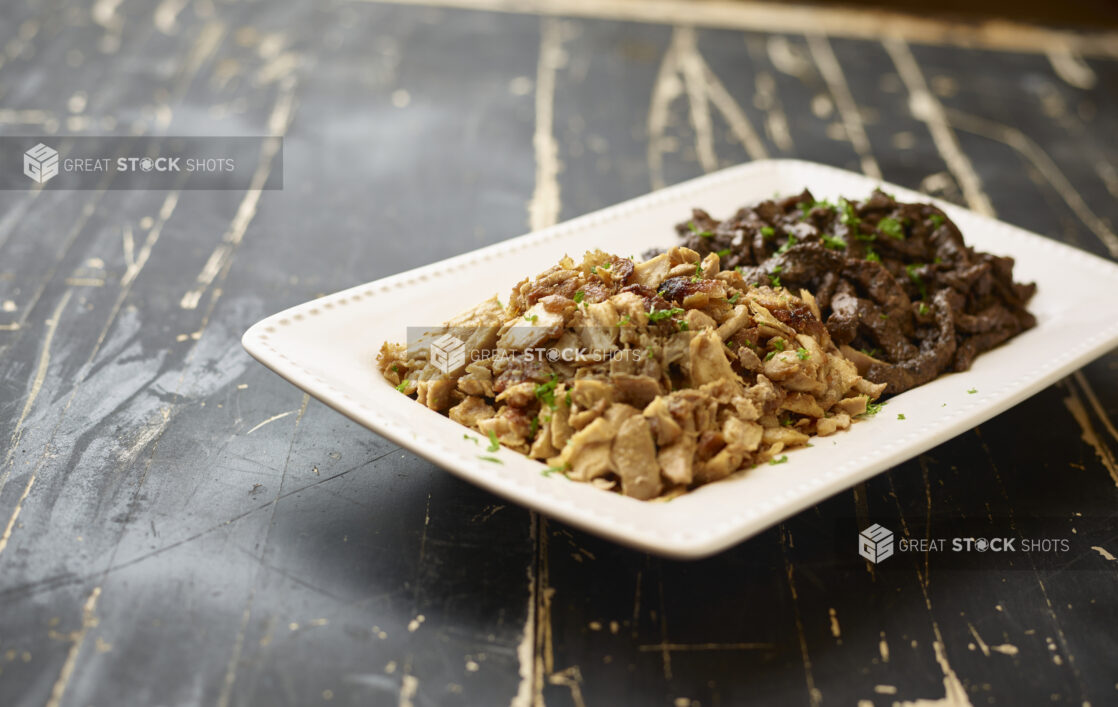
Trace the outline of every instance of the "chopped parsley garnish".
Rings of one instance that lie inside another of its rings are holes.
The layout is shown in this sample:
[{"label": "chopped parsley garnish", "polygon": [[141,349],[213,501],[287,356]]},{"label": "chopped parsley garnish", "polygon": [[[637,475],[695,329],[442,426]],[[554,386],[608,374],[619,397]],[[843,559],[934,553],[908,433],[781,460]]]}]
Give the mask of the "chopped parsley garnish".
[{"label": "chopped parsley garnish", "polygon": [[764,361],[767,361],[766,362],[770,360],[775,356],[776,352],[775,351],[771,351],[765,356]]},{"label": "chopped parsley garnish", "polygon": [[877,227],[880,231],[893,238],[900,240],[904,240],[905,236],[900,222],[890,217],[885,217],[878,222]]},{"label": "chopped parsley garnish", "polygon": [[696,267],[695,274],[691,277],[692,282],[696,282],[700,280],[703,275],[703,271],[701,263],[696,263]]},{"label": "chopped parsley garnish", "polygon": [[545,383],[536,385],[535,390],[535,397],[552,409],[556,408],[554,396],[554,392],[557,386],[558,374],[552,373],[549,381]]},{"label": "chopped parsley garnish", "polygon": [[796,352],[799,359],[802,360],[806,360],[809,358],[809,354],[806,349],[801,347],[802,348],[798,348]]},{"label": "chopped parsley garnish", "polygon": [[825,248],[837,250],[842,250],[846,249],[847,244],[845,240],[840,237],[838,237],[828,234],[822,234],[821,237]]},{"label": "chopped parsley garnish", "polygon": [[692,233],[704,238],[712,238],[714,234],[711,231],[707,230],[700,231],[693,221],[692,221],[687,224]]},{"label": "chopped parsley garnish", "polygon": [[863,348],[859,350],[864,354],[871,357],[876,358],[880,351],[875,348],[865,349],[867,348]]},{"label": "chopped parsley garnish", "polygon": [[481,460],[493,463],[500,464],[504,464],[501,460],[495,457],[489,456],[483,456],[479,455],[477,458]]},{"label": "chopped parsley garnish", "polygon": [[881,320],[887,320],[889,317],[889,315],[885,313],[882,313],[878,315]]},{"label": "chopped parsley garnish", "polygon": [[660,310],[653,310],[649,312],[649,321],[656,323],[685,311],[681,308],[674,307],[670,309]]},{"label": "chopped parsley garnish", "polygon": [[560,466],[554,466],[548,467],[542,471],[541,470],[541,475],[549,478],[552,474],[557,473],[565,476],[565,472],[567,471],[568,465],[565,464]]},{"label": "chopped parsley garnish", "polygon": [[534,315],[534,314],[530,316],[526,314],[525,314],[523,318],[524,320],[534,324],[538,319],[538,315]]},{"label": "chopped parsley garnish", "polygon": [[937,228],[941,226],[945,221],[945,217],[939,214],[934,214],[928,218],[929,220],[933,227],[933,228]]},{"label": "chopped parsley garnish", "polygon": [[475,437],[472,436],[468,434],[463,434],[463,439],[471,441],[475,443],[476,444],[474,445],[479,444],[479,440]]},{"label": "chopped parsley garnish", "polygon": [[571,407],[572,403],[570,390],[567,390],[565,396],[565,402],[567,407]]},{"label": "chopped parsley garnish", "polygon": [[730,255],[731,251],[729,248],[719,250],[715,252],[720,258],[724,258]]},{"label": "chopped parsley garnish", "polygon": [[867,242],[871,242],[876,241],[876,233],[862,233],[860,232],[855,235],[856,240]]},{"label": "chopped parsley garnish", "polygon": [[969,394],[975,394],[978,392],[976,388],[970,388],[972,389],[968,389],[967,392]]},{"label": "chopped parsley garnish", "polygon": [[918,311],[921,316],[926,316],[929,314],[930,310],[926,303],[921,302],[918,306]]},{"label": "chopped parsley garnish", "polygon": [[782,455],[781,457],[772,459],[769,462],[770,465],[777,465],[787,463],[788,459],[787,455]]},{"label": "chopped parsley garnish", "polygon": [[871,248],[867,248],[866,260],[872,262],[881,262],[880,256]]},{"label": "chopped parsley garnish", "polygon": [[927,288],[921,277],[916,271],[922,267],[924,267],[924,265],[920,263],[913,263],[906,266],[906,271],[910,280],[918,287],[922,298],[927,298]]},{"label": "chopped parsley garnish", "polygon": [[688,322],[682,320],[678,322],[678,327],[679,331],[686,331],[690,328]]},{"label": "chopped parsley garnish", "polygon": [[532,417],[530,428],[530,437],[534,439],[539,429],[540,425],[539,417]]},{"label": "chopped parsley garnish", "polygon": [[783,339],[779,338],[775,338],[770,341],[770,343],[776,351],[785,351],[785,343]]},{"label": "chopped parsley garnish", "polygon": [[741,293],[736,291],[732,296],[729,297],[727,301],[732,305],[736,304],[736,303],[740,297]]},{"label": "chopped parsley garnish", "polygon": [[777,288],[783,287],[781,281],[779,277],[775,275],[771,275],[769,279],[772,287]]},{"label": "chopped parsley garnish", "polygon": [[622,326],[626,325],[630,323],[630,315],[624,315],[619,319],[618,326]]},{"label": "chopped parsley garnish", "polygon": [[397,391],[403,393],[410,383],[409,379],[404,379],[396,388]]},{"label": "chopped parsley garnish", "polygon": [[873,402],[867,402],[866,410],[861,416],[872,417],[879,413],[888,402],[875,403]]},{"label": "chopped parsley garnish", "polygon": [[497,452],[500,448],[500,443],[497,437],[495,432],[493,430],[489,430],[487,433],[490,443],[486,450],[486,451],[491,452]]},{"label": "chopped parsley garnish", "polygon": [[853,205],[844,198],[838,198],[838,206],[841,211],[840,221],[845,225],[853,227],[860,223],[860,220],[855,213]]},{"label": "chopped parsley garnish", "polygon": [[793,234],[789,234],[788,238],[784,244],[775,252],[778,254],[784,254],[792,247],[797,244],[797,239]]},{"label": "chopped parsley garnish", "polygon": [[765,226],[760,229],[763,239],[768,239],[774,237],[775,231],[773,227]]},{"label": "chopped parsley garnish", "polygon": [[905,415],[903,413],[897,415],[897,419],[902,421],[906,419]]},{"label": "chopped parsley garnish", "polygon": [[399,369],[397,364],[393,364],[392,368],[393,372],[399,372]]}]

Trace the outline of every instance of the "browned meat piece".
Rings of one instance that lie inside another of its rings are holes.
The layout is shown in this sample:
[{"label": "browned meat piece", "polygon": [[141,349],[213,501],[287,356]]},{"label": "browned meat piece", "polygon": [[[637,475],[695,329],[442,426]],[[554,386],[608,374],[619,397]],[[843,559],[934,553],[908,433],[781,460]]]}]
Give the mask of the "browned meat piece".
[{"label": "browned meat piece", "polygon": [[[879,190],[864,201],[818,201],[806,190],[798,195],[741,208],[731,217],[721,221],[696,208],[691,219],[676,226],[685,248],[705,257],[720,251],[722,269],[739,267],[746,283],[806,289],[814,294],[825,325],[837,344],[866,352],[859,368],[872,380],[887,384],[890,395],[927,381],[946,370],[967,370],[975,356],[1036,325],[1026,308],[1036,285],[1013,282],[1013,259],[979,252],[967,246],[955,224],[935,205],[900,203]],[[942,317],[933,314],[933,301],[940,292],[951,292],[949,315],[953,332],[949,338]],[[672,282],[668,291],[673,294],[687,284]]]}]

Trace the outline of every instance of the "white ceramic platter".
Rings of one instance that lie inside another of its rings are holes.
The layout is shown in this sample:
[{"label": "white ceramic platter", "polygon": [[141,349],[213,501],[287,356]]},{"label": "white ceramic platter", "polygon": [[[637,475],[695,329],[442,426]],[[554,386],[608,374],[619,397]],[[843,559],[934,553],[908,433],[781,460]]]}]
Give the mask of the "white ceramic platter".
[{"label": "white ceramic platter", "polygon": [[947,203],[937,202],[958,225],[968,243],[982,250],[1016,258],[1015,280],[1038,282],[1039,289],[1031,305],[1039,326],[978,357],[970,372],[947,375],[892,399],[882,414],[833,437],[816,439],[813,447],[790,451],[787,464],[761,466],[729,480],[705,486],[668,503],[641,502],[554,475],[543,477],[541,464],[504,448],[496,454],[504,464],[480,460],[483,450],[463,437],[464,428],[399,393],[376,372],[375,357],[383,341],[406,341],[408,327],[434,326],[496,293],[505,302],[513,284],[556,263],[565,253],[579,259],[585,250],[599,248],[625,256],[677,243],[673,225],[689,216],[691,206],[703,207],[716,217],[730,216],[740,205],[809,188],[817,199],[845,196],[863,198],[879,185],[903,201],[930,201],[927,196],[827,166],[792,160],[750,162],[684,183],[543,230],[299,305],[255,324],[242,338],[248,353],[292,383],[361,424],[455,474],[498,495],[585,530],[652,553],[679,558],[698,558],[725,549],[824,499],[982,423],[1118,345],[1118,265]]}]

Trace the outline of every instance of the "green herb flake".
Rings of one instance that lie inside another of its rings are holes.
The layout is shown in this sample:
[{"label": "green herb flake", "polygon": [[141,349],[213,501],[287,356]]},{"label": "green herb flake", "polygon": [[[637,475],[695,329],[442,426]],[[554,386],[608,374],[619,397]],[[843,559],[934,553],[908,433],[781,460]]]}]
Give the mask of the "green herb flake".
[{"label": "green herb flake", "polygon": [[897,417],[898,420],[906,420],[906,418],[904,414],[902,413],[903,414],[898,414]]},{"label": "green herb flake", "polygon": [[774,338],[769,342],[775,350],[780,351],[785,351],[785,341],[781,338]]},{"label": "green herb flake", "polygon": [[865,258],[867,261],[880,263],[881,259],[879,255],[871,248],[867,248],[867,252]]},{"label": "green herb flake", "polygon": [[880,220],[877,225],[878,230],[895,239],[904,240],[905,236],[901,223],[895,219],[889,217],[885,217]]},{"label": "green herb flake", "polygon": [[684,312],[682,308],[673,307],[673,308],[662,310],[658,310],[654,309],[649,312],[649,320],[655,323]]},{"label": "green herb flake", "polygon": [[585,294],[582,290],[575,292],[573,299],[576,304],[581,304],[584,298]]},{"label": "green herb flake", "polygon": [[463,439],[471,441],[476,445],[479,444],[479,440],[475,437],[468,434],[463,434]]},{"label": "green herb flake", "polygon": [[768,462],[771,465],[778,465],[786,463],[788,459],[787,455],[782,455],[781,457],[772,459]]},{"label": "green herb flake", "polygon": [[873,402],[867,402],[866,411],[858,417],[872,417],[879,413],[888,402],[875,403]]},{"label": "green herb flake", "polygon": [[789,249],[797,244],[797,239],[793,234],[789,234],[788,238],[784,244],[776,251],[777,255],[786,253]]},{"label": "green herb flake", "polygon": [[553,474],[559,474],[565,476],[568,466],[565,464],[560,466],[550,466],[541,471],[541,475],[545,477],[549,477]]},{"label": "green herb flake", "polygon": [[917,271],[925,265],[921,263],[911,263],[905,268],[909,278],[917,287],[920,292],[922,298],[926,298],[928,293],[926,285]]},{"label": "green herb flake", "polygon": [[926,316],[929,314],[930,310],[926,303],[921,302],[918,306],[918,311],[921,316]]},{"label": "green herb flake", "polygon": [[686,331],[690,328],[688,322],[682,320],[678,322],[678,327],[679,331]]},{"label": "green herb flake", "polygon": [[799,359],[802,360],[806,360],[809,358],[809,354],[806,349],[801,347],[802,348],[798,348],[796,352]]},{"label": "green herb flake", "polygon": [[735,305],[740,297],[741,293],[736,291],[732,296],[729,297],[727,301],[732,305]]},{"label": "green herb flake", "polygon": [[731,254],[731,250],[727,248],[719,250],[715,253],[721,258],[726,258]]},{"label": "green herb flake", "polygon": [[842,224],[852,227],[856,226],[861,222],[854,210],[854,206],[844,198],[838,198],[838,206],[841,212],[840,220]]},{"label": "green herb flake", "polygon": [[975,388],[970,388],[972,389],[968,389],[967,392],[969,394],[975,394],[979,391]]},{"label": "green herb flake", "polygon": [[397,364],[393,364],[392,368],[393,372],[394,372],[398,373],[399,371],[398,365]]},{"label": "green herb flake", "polygon": [[767,361],[766,362],[770,360],[775,356],[776,352],[775,351],[771,351],[765,356],[764,361]]},{"label": "green herb flake", "polygon": [[532,418],[530,428],[530,437],[534,439],[539,429],[540,425],[540,421],[538,416]]},{"label": "green herb flake", "polygon": [[835,250],[845,250],[847,246],[846,241],[840,237],[838,237],[828,234],[822,234],[821,238],[825,248]]},{"label": "green herb flake", "polygon": [[397,391],[403,393],[410,383],[409,379],[404,379],[396,388]]},{"label": "green herb flake", "polygon": [[481,460],[493,463],[500,464],[504,464],[501,460],[495,457],[489,456],[485,456],[479,455],[477,458]]},{"label": "green herb flake", "polygon": [[536,385],[535,390],[535,397],[552,409],[556,408],[554,393],[557,386],[558,374],[552,373],[549,381],[545,383]]},{"label": "green herb flake", "polygon": [[487,433],[490,443],[486,450],[486,451],[491,452],[497,452],[500,448],[500,443],[494,431],[490,429]]},{"label": "green herb flake", "polygon": [[772,239],[775,235],[775,229],[769,226],[765,226],[760,229],[763,239]]},{"label": "green herb flake", "polygon": [[624,315],[619,319],[618,326],[624,326],[630,323],[630,315]]},{"label": "green herb flake", "polygon": [[929,217],[929,222],[932,224],[933,228],[938,228],[945,223],[945,217],[939,214],[934,214]]},{"label": "green herb flake", "polygon": [[524,320],[529,322],[533,324],[538,320],[538,315],[534,315],[528,316],[530,315],[525,314],[523,318]]},{"label": "green herb flake", "polygon": [[775,288],[781,288],[782,284],[780,278],[775,275],[771,275],[769,279],[772,287]]}]

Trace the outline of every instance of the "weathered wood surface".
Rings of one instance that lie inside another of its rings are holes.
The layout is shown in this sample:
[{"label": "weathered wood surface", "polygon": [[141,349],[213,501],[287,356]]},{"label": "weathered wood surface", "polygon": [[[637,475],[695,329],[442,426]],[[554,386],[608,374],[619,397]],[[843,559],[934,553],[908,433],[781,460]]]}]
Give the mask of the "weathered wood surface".
[{"label": "weathered wood surface", "polygon": [[[480,704],[669,705],[1114,704],[1118,701],[1118,543],[1112,525],[1118,496],[1118,355],[1112,354],[978,428],[711,559],[683,564],[635,553],[539,517],[475,489],[306,398],[242,353],[238,337],[256,319],[309,298],[475,248],[742,160],[791,155],[863,171],[950,198],[1099,255],[1117,257],[1118,47],[1111,38],[1070,41],[1066,35],[988,35],[986,49],[948,46],[939,25],[902,27],[906,41],[856,38],[830,17],[833,37],[754,27],[748,7],[723,9],[731,29],[687,28],[679,3],[658,22],[618,22],[583,2],[576,18],[374,3],[18,2],[0,8],[0,130],[4,134],[284,134],[284,190],[272,192],[5,192],[0,202],[0,705]],[[1090,539],[1070,565],[1008,571],[930,572],[905,557],[904,571],[867,571],[834,551],[837,520],[899,514],[922,522],[931,516],[1045,517],[1050,534]],[[204,266],[224,242],[216,272]]]}]

